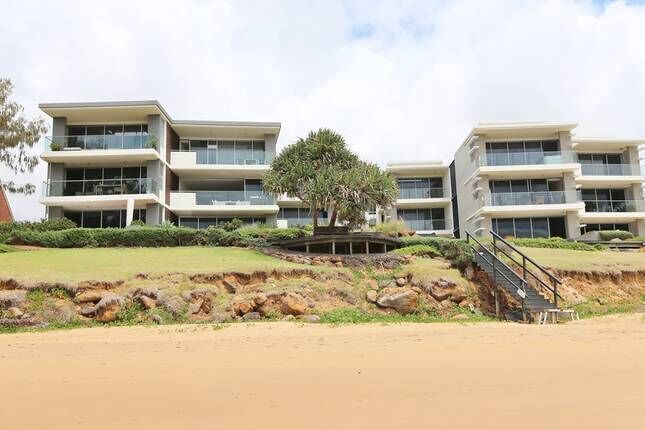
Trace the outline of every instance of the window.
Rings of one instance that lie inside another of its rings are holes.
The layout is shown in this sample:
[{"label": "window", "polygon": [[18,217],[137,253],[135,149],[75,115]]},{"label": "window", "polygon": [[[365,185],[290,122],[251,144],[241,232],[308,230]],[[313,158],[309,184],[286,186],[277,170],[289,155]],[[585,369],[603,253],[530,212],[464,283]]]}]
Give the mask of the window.
[{"label": "window", "polygon": [[445,229],[444,208],[439,208],[435,209],[397,209],[397,218],[405,222],[406,226],[411,229],[420,231],[441,230]]},{"label": "window", "polygon": [[547,164],[561,159],[559,152],[559,140],[537,140],[533,141],[486,142],[486,160],[488,165],[516,165]]},{"label": "window", "polygon": [[504,218],[492,219],[493,231],[503,237],[534,238],[542,237],[546,238],[551,237],[559,237],[566,238],[566,232],[565,221],[563,217],[554,217],[550,218]]}]

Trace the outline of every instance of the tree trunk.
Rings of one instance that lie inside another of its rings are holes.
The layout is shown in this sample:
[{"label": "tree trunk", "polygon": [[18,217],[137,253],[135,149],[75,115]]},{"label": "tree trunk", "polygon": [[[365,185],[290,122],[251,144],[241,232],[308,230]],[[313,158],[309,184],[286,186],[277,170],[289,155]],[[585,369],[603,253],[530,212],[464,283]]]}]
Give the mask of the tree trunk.
[{"label": "tree trunk", "polygon": [[318,211],[316,210],[312,212],[312,219],[314,228],[318,227]]},{"label": "tree trunk", "polygon": [[331,219],[330,217],[328,226],[332,227],[335,225],[337,217],[337,210],[335,207],[332,212]]}]

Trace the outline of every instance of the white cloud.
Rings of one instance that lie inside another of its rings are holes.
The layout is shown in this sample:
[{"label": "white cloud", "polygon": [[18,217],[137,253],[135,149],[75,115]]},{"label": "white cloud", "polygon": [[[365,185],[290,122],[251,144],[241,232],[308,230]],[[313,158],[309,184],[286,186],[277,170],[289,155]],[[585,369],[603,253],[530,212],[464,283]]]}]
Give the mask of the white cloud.
[{"label": "white cloud", "polygon": [[[579,121],[578,133],[645,137],[642,105],[645,98],[645,6],[619,1],[599,6],[597,2],[555,1],[435,1],[222,1],[19,1],[3,1],[0,29],[0,76],[12,77],[16,86],[15,97],[32,114],[38,114],[37,103],[47,101],[159,99],[175,119],[279,120],[284,124],[278,146],[282,147],[310,129],[325,126],[338,129],[364,158],[381,163],[406,159],[441,159],[448,161],[473,124],[480,121],[551,120]],[[18,218],[39,218],[43,213],[36,197],[9,197]],[[46,172],[42,165],[28,180],[41,183]]]}]

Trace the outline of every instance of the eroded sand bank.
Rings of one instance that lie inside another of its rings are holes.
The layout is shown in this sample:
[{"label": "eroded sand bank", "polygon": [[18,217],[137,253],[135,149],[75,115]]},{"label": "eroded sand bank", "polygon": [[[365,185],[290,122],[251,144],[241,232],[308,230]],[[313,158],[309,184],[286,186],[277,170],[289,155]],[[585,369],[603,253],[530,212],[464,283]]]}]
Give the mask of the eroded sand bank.
[{"label": "eroded sand bank", "polygon": [[358,325],[337,327],[283,323],[239,324],[216,330],[209,326],[101,328],[0,336],[0,420],[2,428],[87,429],[263,428],[350,429],[413,428],[511,428],[641,428],[645,419],[645,318],[642,313],[545,327],[497,323],[461,324]]}]

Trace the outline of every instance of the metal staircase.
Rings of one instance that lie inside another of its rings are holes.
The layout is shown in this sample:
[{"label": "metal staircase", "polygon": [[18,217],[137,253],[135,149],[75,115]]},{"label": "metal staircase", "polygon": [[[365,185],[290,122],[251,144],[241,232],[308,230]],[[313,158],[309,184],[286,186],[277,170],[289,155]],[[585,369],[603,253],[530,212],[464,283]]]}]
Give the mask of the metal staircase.
[{"label": "metal staircase", "polygon": [[[475,263],[491,277],[494,285],[498,288],[502,288],[521,303],[523,318],[527,321],[533,320],[537,314],[558,308],[557,304],[559,296],[557,288],[561,281],[513,245],[495,233],[491,231],[492,241],[486,246],[471,234],[466,231],[466,240],[474,252]],[[496,293],[495,298],[497,315],[500,315],[498,297]]]}]

